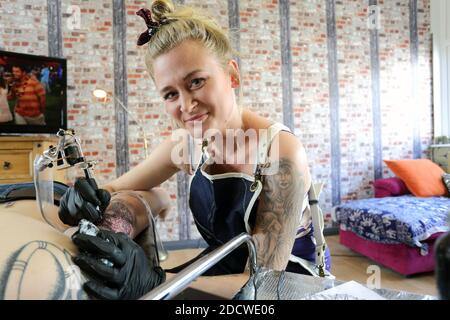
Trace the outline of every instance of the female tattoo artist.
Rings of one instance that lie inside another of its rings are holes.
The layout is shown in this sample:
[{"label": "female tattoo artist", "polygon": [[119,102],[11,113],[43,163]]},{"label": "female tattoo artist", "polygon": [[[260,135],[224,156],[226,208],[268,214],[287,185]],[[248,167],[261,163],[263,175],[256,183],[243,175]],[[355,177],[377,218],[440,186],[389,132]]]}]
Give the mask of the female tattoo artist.
[{"label": "female tattoo artist", "polygon": [[[228,36],[213,20],[191,8],[175,8],[171,1],[153,1],[150,9],[141,9],[137,14],[144,18],[148,29],[138,38],[138,45],[147,45],[146,64],[154,83],[164,102],[166,110],[179,128],[173,133],[182,139],[169,138],[154,149],[148,159],[127,173],[97,190],[89,188],[89,183],[75,185],[64,197],[59,216],[64,222],[75,224],[83,217],[95,221],[102,216],[94,207],[105,208],[104,194],[125,190],[151,190],[181,170],[193,175],[190,188],[190,208],[199,231],[209,246],[198,258],[243,232],[252,234],[257,247],[258,264],[271,269],[307,273],[301,265],[290,260],[294,255],[314,262],[315,248],[308,197],[311,181],[305,150],[298,138],[285,126],[238,106],[235,94],[241,83],[239,68],[235,60]],[[153,288],[155,273],[151,266],[136,262],[143,254],[128,237],[110,232],[96,237],[77,234],[72,239],[82,252],[75,261],[85,271],[96,279],[87,283],[84,289],[97,297],[110,299],[137,298]],[[244,272],[248,256],[246,248],[242,247],[206,273],[212,275]],[[174,158],[174,150],[184,143],[182,150],[188,150],[188,135],[202,142],[194,147],[202,157],[197,164],[181,163]],[[91,255],[115,261],[115,268],[108,268]],[[240,154],[245,161],[236,161],[234,155]],[[325,268],[330,269],[329,252]],[[183,266],[165,271],[178,272]],[[246,134],[242,140],[242,131]]]}]

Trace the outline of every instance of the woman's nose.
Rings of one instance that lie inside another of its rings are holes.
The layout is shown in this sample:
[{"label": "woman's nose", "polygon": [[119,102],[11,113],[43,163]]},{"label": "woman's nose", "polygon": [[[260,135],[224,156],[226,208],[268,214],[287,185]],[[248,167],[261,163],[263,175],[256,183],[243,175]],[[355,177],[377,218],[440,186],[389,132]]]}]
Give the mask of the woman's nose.
[{"label": "woman's nose", "polygon": [[180,110],[183,112],[187,113],[191,113],[193,110],[197,105],[197,104],[194,100],[191,95],[187,94],[183,94],[185,95],[181,95],[180,104]]}]

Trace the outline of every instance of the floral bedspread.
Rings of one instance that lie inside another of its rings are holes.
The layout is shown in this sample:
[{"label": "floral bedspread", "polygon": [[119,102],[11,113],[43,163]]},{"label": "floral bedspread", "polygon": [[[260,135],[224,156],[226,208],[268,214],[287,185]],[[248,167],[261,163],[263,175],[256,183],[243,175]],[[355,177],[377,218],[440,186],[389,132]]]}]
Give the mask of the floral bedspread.
[{"label": "floral bedspread", "polygon": [[434,233],[448,231],[447,216],[450,206],[450,198],[446,197],[440,197],[420,198],[410,195],[406,195],[398,197],[374,198],[350,201],[344,204],[339,205],[333,208],[333,219],[340,224],[341,229],[351,231],[368,240],[389,244],[396,244],[401,243],[426,249],[421,242],[429,237]]}]

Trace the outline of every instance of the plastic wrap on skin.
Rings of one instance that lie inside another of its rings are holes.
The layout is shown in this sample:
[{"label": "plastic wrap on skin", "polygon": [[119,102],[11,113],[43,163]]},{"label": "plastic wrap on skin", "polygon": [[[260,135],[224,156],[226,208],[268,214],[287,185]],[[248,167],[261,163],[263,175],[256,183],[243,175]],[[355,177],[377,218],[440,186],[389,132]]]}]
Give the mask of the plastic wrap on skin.
[{"label": "plastic wrap on skin", "polygon": [[142,232],[134,239],[144,250],[148,256],[149,259],[153,259],[153,255],[155,250],[153,250],[153,246],[156,245],[159,261],[157,263],[164,261],[168,258],[168,253],[166,249],[165,249],[157,231],[155,228],[156,224],[156,220],[152,213],[150,206],[143,196],[138,193],[129,191],[120,191],[112,193],[112,198],[116,195],[126,195],[137,199],[145,208],[147,216],[149,220],[149,227]]},{"label": "plastic wrap on skin", "polygon": [[[343,281],[333,280],[286,272],[282,272],[264,269],[262,269],[249,279],[249,280],[236,295],[233,299],[236,300],[358,300],[358,298],[347,294],[321,294],[320,292],[337,286],[346,283]],[[387,289],[371,289],[375,292],[388,300],[436,300],[437,297]]]}]

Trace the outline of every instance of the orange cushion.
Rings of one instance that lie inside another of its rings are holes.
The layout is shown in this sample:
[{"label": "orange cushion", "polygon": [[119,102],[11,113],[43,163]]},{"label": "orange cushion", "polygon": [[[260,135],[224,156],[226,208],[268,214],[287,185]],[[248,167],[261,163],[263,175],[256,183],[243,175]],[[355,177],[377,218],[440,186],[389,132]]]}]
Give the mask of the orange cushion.
[{"label": "orange cushion", "polygon": [[412,160],[385,160],[386,165],[392,170],[394,174],[404,182],[411,193],[418,197],[444,196],[448,194],[448,192],[442,180],[442,175],[445,173],[443,169],[428,159],[416,159]]}]

